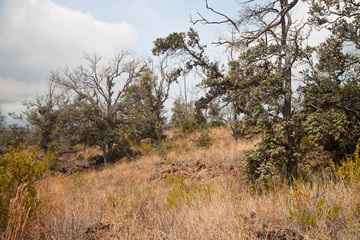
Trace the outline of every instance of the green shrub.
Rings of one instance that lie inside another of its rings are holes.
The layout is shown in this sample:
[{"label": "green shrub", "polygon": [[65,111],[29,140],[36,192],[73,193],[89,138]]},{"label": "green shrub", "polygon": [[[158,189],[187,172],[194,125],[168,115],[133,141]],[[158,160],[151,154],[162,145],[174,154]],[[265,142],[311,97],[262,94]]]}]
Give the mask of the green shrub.
[{"label": "green shrub", "polygon": [[167,196],[167,200],[170,208],[180,208],[185,205],[190,205],[196,199],[202,198],[202,203],[204,203],[204,200],[210,199],[213,194],[214,189],[212,184],[198,185],[194,183],[190,186],[186,186],[184,177],[178,174],[177,175],[167,174],[165,180],[169,188],[169,191]]},{"label": "green shrub", "polygon": [[161,142],[157,144],[152,146],[156,153],[166,161],[169,161],[165,159],[167,159],[167,155],[169,152],[170,151],[175,148],[174,145],[174,144],[168,137],[164,137],[161,141]]},{"label": "green shrub", "polygon": [[180,128],[183,133],[191,133],[198,129],[198,127],[196,123],[195,119],[188,117],[187,117],[182,121],[180,123]]},{"label": "green shrub", "polygon": [[311,196],[309,192],[305,190],[304,183],[300,179],[294,183],[292,192],[290,200],[291,204],[288,206],[289,210],[290,216],[294,217],[301,225],[307,229],[311,227],[317,227],[320,221],[324,222],[328,225],[331,226],[337,218],[341,210],[341,204],[337,202],[333,203],[329,202],[325,196],[319,197],[320,198]]},{"label": "green shrub", "polygon": [[8,153],[0,157],[0,225],[0,229],[3,230],[6,228],[9,218],[9,209],[10,203],[16,196],[19,187],[24,186],[27,195],[25,201],[27,209],[30,209],[29,216],[35,213],[39,202],[36,199],[36,194],[35,183],[42,177],[45,172],[47,167],[47,163],[37,160],[37,153],[32,149],[30,154],[26,155],[18,150],[11,149]]},{"label": "green shrub", "polygon": [[209,135],[207,131],[203,131],[205,132],[202,132],[200,136],[195,139],[194,142],[195,146],[199,147],[203,147],[208,148],[212,145],[212,141],[213,141],[211,137]]},{"label": "green shrub", "polygon": [[59,157],[56,151],[58,147],[58,143],[55,141],[53,141],[47,144],[47,151],[45,154],[45,159],[48,165],[49,170],[54,171],[58,169],[59,163]]},{"label": "green shrub", "polygon": [[118,161],[119,160],[124,157],[132,156],[133,153],[130,141],[123,139],[122,139],[114,146],[110,158],[113,163]]},{"label": "green shrub", "polygon": [[90,156],[87,160],[90,167],[98,167],[102,165],[103,163],[104,165],[104,157],[101,155],[93,155],[95,156]]},{"label": "green shrub", "polygon": [[353,183],[358,184],[360,180],[360,159],[359,155],[360,147],[360,140],[356,147],[356,149],[352,158],[347,158],[346,161],[342,161],[340,166],[338,170],[335,169],[335,165],[331,160],[331,165],[336,176],[346,183]]},{"label": "green shrub", "polygon": [[147,154],[151,152],[153,149],[152,145],[149,143],[140,143],[140,147],[143,153]]},{"label": "green shrub", "polygon": [[168,203],[170,208],[178,207],[178,208],[185,204],[187,204],[194,200],[196,196],[200,194],[201,189],[197,186],[195,184],[190,187],[187,187],[184,182],[184,177],[180,175],[172,175],[170,174],[165,177],[166,181],[170,188],[169,187],[169,192],[167,198]]},{"label": "green shrub", "polygon": [[267,161],[268,157],[268,156],[265,151],[261,151],[257,150],[259,151],[252,151],[246,152],[242,162],[244,169],[244,179],[248,181],[253,183],[257,182],[258,183],[263,184],[267,183],[269,178],[270,179],[273,175],[274,174],[272,171],[273,167],[273,163],[269,161]]}]

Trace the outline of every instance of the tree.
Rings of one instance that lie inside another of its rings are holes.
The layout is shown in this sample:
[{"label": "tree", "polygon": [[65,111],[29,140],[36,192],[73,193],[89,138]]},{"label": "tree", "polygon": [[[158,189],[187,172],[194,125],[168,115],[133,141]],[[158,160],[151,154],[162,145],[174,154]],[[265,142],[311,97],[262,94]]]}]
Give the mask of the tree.
[{"label": "tree", "polygon": [[307,0],[310,4],[310,22],[316,26],[321,28],[324,27],[328,29],[332,34],[348,42],[352,42],[356,48],[356,49],[360,50],[360,35],[358,31],[360,24],[360,13],[359,15],[360,2],[355,0]]},{"label": "tree", "polygon": [[23,115],[16,117],[19,119],[23,119],[24,116],[27,122],[34,127],[34,131],[35,137],[38,143],[40,148],[45,150],[45,153],[48,149],[48,144],[54,141],[58,141],[60,136],[62,125],[59,120],[58,116],[62,110],[60,109],[66,104],[67,100],[66,96],[62,93],[57,93],[55,90],[55,86],[53,81],[50,81],[48,87],[48,92],[44,96],[40,97],[34,102],[24,102],[24,104],[27,108]]},{"label": "tree", "polygon": [[[279,167],[285,167],[286,176],[290,183],[297,178],[297,171],[298,163],[297,148],[299,144],[298,138],[295,138],[293,133],[295,128],[293,119],[292,86],[292,70],[299,56],[301,41],[301,29],[305,27],[303,23],[297,23],[292,20],[290,12],[297,4],[299,0],[274,0],[267,3],[258,3],[251,1],[241,4],[242,10],[238,19],[233,19],[211,8],[206,0],[206,7],[213,13],[223,18],[223,21],[210,21],[204,18],[199,14],[199,19],[194,23],[213,24],[228,24],[232,29],[231,39],[221,38],[218,44],[244,49],[248,48],[240,57],[239,61],[240,71],[237,79],[230,78],[220,71],[217,63],[212,63],[204,55],[204,49],[199,43],[198,35],[191,29],[187,35],[189,41],[185,40],[186,35],[182,33],[174,33],[163,39],[156,39],[154,49],[155,53],[173,52],[186,53],[193,59],[189,63],[189,67],[197,66],[203,68],[206,75],[205,83],[210,89],[207,95],[208,99],[204,98],[202,102],[207,103],[211,98],[236,91],[241,94],[251,92],[252,96],[260,96],[256,104],[251,104],[257,110],[247,115],[250,119],[260,125],[266,133],[262,146],[257,151],[268,152],[261,157],[262,164],[267,165],[275,161]],[[275,148],[278,153],[275,160],[271,154]],[[256,73],[254,78],[252,72]],[[242,65],[245,61],[246,65]]]},{"label": "tree", "polygon": [[359,49],[360,50],[358,30],[360,26],[359,2],[343,0],[341,1],[311,1],[311,21],[315,26],[327,28],[331,33],[325,42],[314,48],[308,48],[304,55],[306,62],[309,67],[307,71],[304,71],[304,85],[301,89],[304,111],[308,116],[305,122],[305,129],[311,143],[317,147],[322,146],[324,149],[332,154],[332,158],[337,161],[344,159],[347,154],[351,154],[355,149],[357,142],[360,137],[360,81],[359,77],[360,61]]},{"label": "tree", "polygon": [[183,133],[187,133],[192,132],[198,129],[205,127],[206,123],[206,119],[201,109],[197,106],[196,106],[194,101],[186,102],[184,98],[178,97],[173,103],[171,120],[170,118],[172,127],[179,128],[180,128]]},{"label": "tree", "polygon": [[122,51],[115,55],[112,60],[104,64],[101,57],[97,56],[84,56],[87,62],[87,66],[82,65],[72,71],[67,68],[62,72],[52,72],[51,79],[66,90],[71,91],[82,104],[86,118],[89,121],[94,142],[102,148],[105,165],[111,160],[114,145],[118,140],[120,135],[124,133],[125,129],[125,116],[123,112],[125,103],[121,99],[126,90],[134,80],[142,76],[145,66],[142,62],[131,57],[129,53]]},{"label": "tree", "polygon": [[6,143],[5,138],[6,130],[5,121],[5,117],[2,112],[1,105],[0,108],[0,154],[4,153],[7,150],[5,149],[7,144]]},{"label": "tree", "polygon": [[[165,120],[163,114],[165,101],[169,98],[170,88],[173,83],[176,82],[181,73],[182,69],[176,68],[168,71],[167,59],[163,57],[160,61],[159,65],[145,70],[143,75],[138,79],[134,81],[126,91],[123,97],[123,101],[128,103],[126,110],[131,133],[136,141],[146,138],[150,138],[159,142],[162,140],[163,134],[162,132]],[[146,65],[153,65],[151,62]]]}]

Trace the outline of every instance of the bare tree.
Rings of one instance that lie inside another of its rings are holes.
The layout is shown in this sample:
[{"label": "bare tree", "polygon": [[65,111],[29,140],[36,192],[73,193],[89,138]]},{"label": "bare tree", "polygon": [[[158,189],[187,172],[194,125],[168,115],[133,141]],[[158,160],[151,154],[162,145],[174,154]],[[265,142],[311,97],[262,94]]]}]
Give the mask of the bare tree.
[{"label": "bare tree", "polygon": [[101,146],[103,153],[105,165],[111,160],[111,157],[114,144],[119,135],[119,130],[125,122],[125,117],[122,111],[124,103],[120,101],[123,94],[130,84],[136,79],[140,77],[145,67],[143,62],[137,60],[124,50],[115,55],[113,59],[104,63],[103,59],[97,55],[91,56],[86,55],[85,59],[88,65],[84,66],[82,65],[70,71],[67,67],[63,72],[52,72],[51,79],[59,85],[68,90],[73,92],[77,98],[83,102],[89,119],[92,123],[93,136],[97,145]]}]

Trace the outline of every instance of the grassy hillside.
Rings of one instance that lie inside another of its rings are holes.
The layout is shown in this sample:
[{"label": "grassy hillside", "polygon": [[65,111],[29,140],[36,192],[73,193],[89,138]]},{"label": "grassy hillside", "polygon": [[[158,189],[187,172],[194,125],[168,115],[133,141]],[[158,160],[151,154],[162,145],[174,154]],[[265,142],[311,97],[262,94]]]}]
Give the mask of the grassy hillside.
[{"label": "grassy hillside", "polygon": [[37,186],[38,196],[42,201],[41,210],[36,219],[29,219],[24,237],[36,239],[356,239],[360,238],[360,190],[359,186],[360,160],[356,157],[342,168],[320,171],[315,174],[303,174],[307,180],[300,180],[291,187],[281,182],[270,181],[267,185],[256,185],[245,182],[242,177],[241,159],[245,151],[254,148],[258,139],[232,141],[231,131],[225,128],[214,128],[209,130],[209,138],[199,138],[200,132],[185,136],[175,132],[167,133],[173,137],[165,145],[167,151],[160,154],[156,149],[145,143],[137,148],[143,153],[134,159],[128,159],[100,170],[89,170],[69,175],[60,174],[46,177]]}]

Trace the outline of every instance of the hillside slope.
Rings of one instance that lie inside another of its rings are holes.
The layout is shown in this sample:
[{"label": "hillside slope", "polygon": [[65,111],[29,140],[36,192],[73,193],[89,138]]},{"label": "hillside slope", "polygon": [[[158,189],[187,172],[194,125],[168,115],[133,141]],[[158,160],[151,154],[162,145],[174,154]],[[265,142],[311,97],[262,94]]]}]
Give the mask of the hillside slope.
[{"label": "hillside slope", "polygon": [[68,176],[60,175],[47,177],[38,185],[39,197],[45,204],[43,210],[28,232],[28,236],[35,239],[197,239],[330,239],[334,238],[351,239],[360,237],[360,198],[358,185],[352,184],[336,183],[324,175],[311,182],[299,182],[292,188],[284,184],[271,183],[267,186],[250,185],[242,180],[241,158],[246,150],[253,149],[256,140],[243,140],[236,142],[232,140],[231,131],[225,128],[215,128],[210,130],[209,135],[212,140],[212,145],[208,147],[195,146],[200,133],[186,136],[175,133],[167,147],[167,154],[160,157],[156,150],[144,145],[140,148],[145,153],[131,161],[123,161],[100,170],[90,170]]}]

